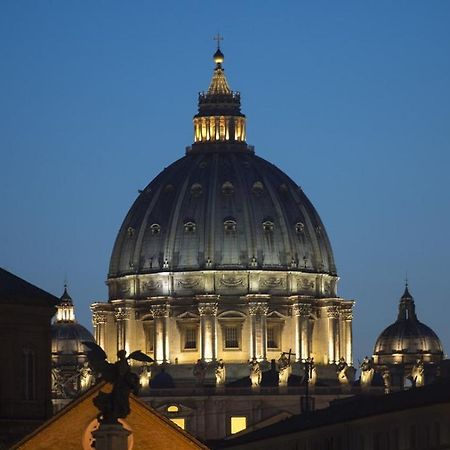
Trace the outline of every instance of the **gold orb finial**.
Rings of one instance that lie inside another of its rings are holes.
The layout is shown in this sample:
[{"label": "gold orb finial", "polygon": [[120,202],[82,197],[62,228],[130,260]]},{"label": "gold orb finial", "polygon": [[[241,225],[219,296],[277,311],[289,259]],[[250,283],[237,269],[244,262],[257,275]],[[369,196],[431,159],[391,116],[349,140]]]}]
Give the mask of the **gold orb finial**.
[{"label": "gold orb finial", "polygon": [[218,33],[213,39],[217,41],[217,49],[213,56],[214,61],[216,64],[217,65],[222,64],[224,60],[224,56],[220,49],[220,41],[224,40],[223,39],[223,37]]}]

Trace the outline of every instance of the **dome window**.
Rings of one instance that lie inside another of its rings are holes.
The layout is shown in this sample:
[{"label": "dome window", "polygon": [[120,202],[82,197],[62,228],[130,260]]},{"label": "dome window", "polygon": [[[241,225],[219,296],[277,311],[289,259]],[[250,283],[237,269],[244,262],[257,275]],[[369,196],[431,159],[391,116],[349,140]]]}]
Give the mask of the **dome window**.
[{"label": "dome window", "polygon": [[127,232],[128,235],[131,239],[134,235],[135,231],[133,227],[128,227]]},{"label": "dome window", "polygon": [[175,189],[175,187],[171,184],[169,184],[165,186],[164,191],[166,193],[170,193],[174,191]]},{"label": "dome window", "polygon": [[185,232],[190,233],[195,233],[196,229],[196,223],[192,221],[187,221],[189,222],[185,222],[184,226]]},{"label": "dome window", "polygon": [[224,228],[225,232],[235,232],[237,223],[236,222],[234,219],[228,219],[224,220]]},{"label": "dome window", "polygon": [[295,232],[299,234],[304,232],[304,228],[305,228],[304,224],[301,222],[297,222],[295,226]]},{"label": "dome window", "polygon": [[151,233],[152,235],[156,235],[160,234],[161,228],[159,224],[153,223],[150,227]]},{"label": "dome window", "polygon": [[229,195],[227,196],[233,195],[234,191],[234,187],[232,183],[229,181],[225,181],[222,186],[222,193],[225,195]]},{"label": "dome window", "polygon": [[198,183],[194,183],[191,187],[191,194],[193,197],[197,197],[201,196],[203,192],[202,185]]},{"label": "dome window", "polygon": [[274,228],[274,223],[270,220],[265,220],[262,224],[263,230],[266,232],[273,232]]},{"label": "dome window", "polygon": [[263,193],[264,189],[263,183],[260,181],[256,181],[254,184],[253,182],[252,191],[255,195],[260,195]]}]

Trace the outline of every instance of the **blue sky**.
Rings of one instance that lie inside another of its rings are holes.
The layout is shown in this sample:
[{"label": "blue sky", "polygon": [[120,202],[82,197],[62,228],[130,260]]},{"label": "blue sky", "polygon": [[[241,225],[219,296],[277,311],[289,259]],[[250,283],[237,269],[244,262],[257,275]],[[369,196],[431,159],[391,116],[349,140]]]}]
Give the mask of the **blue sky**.
[{"label": "blue sky", "polygon": [[218,2],[21,1],[3,0],[0,4],[0,135],[2,211],[0,217],[0,266],[58,295],[67,276],[79,320],[90,328],[89,303],[107,298],[105,282],[113,242],[124,216],[138,193],[159,171],[184,154],[184,148],[192,142],[192,117],[196,111],[197,92],[207,88],[212,71],[213,36],[219,31],[224,37],[225,68],[232,88],[241,91],[243,110],[248,118],[248,142],[256,147],[257,154],[275,163],[301,185],[318,210],[330,236],[341,280],[340,295],[357,300],[354,324],[356,360],[371,352],[376,335],[393,320],[407,271],[420,319],[436,330],[448,352],[450,347],[448,270],[450,217],[449,179],[450,115],[450,1],[294,1],[288,2],[238,1]]}]

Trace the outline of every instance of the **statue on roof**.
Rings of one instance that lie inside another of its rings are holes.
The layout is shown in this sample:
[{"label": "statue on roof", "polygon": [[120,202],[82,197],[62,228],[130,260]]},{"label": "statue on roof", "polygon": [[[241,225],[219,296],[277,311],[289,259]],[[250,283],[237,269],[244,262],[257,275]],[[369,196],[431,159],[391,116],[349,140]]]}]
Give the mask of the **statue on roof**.
[{"label": "statue on roof", "polygon": [[118,360],[114,363],[108,363],[106,354],[100,346],[92,342],[86,341],[82,343],[89,348],[87,355],[90,365],[95,372],[101,376],[101,380],[111,383],[113,387],[111,392],[107,393],[100,391],[93,401],[94,405],[99,409],[98,419],[100,423],[114,424],[118,423],[118,418],[124,418],[130,413],[129,398],[130,393],[137,395],[139,388],[139,377],[131,371],[128,361],[129,359],[150,363],[154,360],[138,350],[131,353],[127,356],[125,350],[119,350],[117,354]]},{"label": "statue on roof", "polygon": [[421,359],[417,359],[416,364],[412,367],[411,371],[411,375],[408,377],[411,381],[413,387],[420,387],[424,385],[424,371],[425,373],[423,362]]},{"label": "statue on roof", "polygon": [[195,377],[197,381],[197,385],[199,386],[203,386],[205,379],[207,367],[206,363],[200,359],[198,359],[193,369],[193,374]]},{"label": "statue on roof", "polygon": [[291,355],[294,355],[290,348],[289,352],[283,352],[277,362],[278,369],[279,373],[279,386],[287,386],[289,377],[292,371],[291,360]]},{"label": "statue on roof", "polygon": [[374,374],[373,359],[374,358],[370,358],[366,355],[363,361],[360,366],[361,373],[360,378],[360,384],[362,389],[366,389],[371,387]]},{"label": "statue on roof", "polygon": [[226,374],[226,370],[224,361],[220,358],[215,369],[216,385],[219,386],[224,386],[225,384]]},{"label": "statue on roof", "polygon": [[250,376],[251,384],[252,388],[257,388],[260,386],[262,378],[262,373],[260,365],[256,357],[253,357],[251,361],[249,361]]}]

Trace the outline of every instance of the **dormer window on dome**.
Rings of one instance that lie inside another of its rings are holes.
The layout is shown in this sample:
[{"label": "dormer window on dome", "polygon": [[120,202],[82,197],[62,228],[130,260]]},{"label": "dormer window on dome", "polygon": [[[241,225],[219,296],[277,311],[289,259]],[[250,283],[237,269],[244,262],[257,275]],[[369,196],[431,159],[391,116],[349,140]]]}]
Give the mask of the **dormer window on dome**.
[{"label": "dormer window on dome", "polygon": [[224,230],[227,232],[235,232],[236,230],[236,224],[237,226],[236,220],[230,218],[225,220],[224,221]]},{"label": "dormer window on dome", "polygon": [[186,233],[194,233],[196,230],[196,223],[192,221],[188,221],[184,223],[184,228]]},{"label": "dormer window on dome", "polygon": [[156,223],[152,223],[154,224],[150,225],[150,230],[152,235],[158,235],[160,233],[161,229],[160,225]]}]

